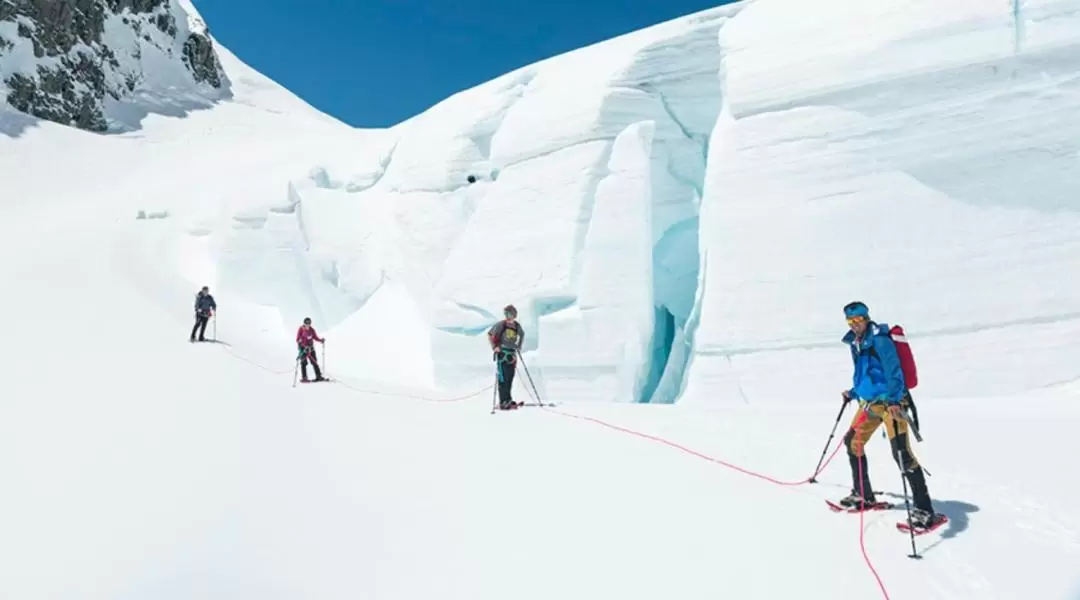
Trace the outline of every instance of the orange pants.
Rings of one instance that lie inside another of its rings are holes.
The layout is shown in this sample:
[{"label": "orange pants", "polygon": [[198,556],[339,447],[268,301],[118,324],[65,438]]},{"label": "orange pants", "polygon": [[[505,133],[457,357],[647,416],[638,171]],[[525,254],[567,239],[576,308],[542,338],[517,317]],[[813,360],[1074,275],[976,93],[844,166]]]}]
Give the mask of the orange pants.
[{"label": "orange pants", "polygon": [[[847,447],[852,476],[852,492],[862,497],[865,501],[873,502],[875,497],[869,476],[868,463],[864,453],[865,445],[884,422],[894,458],[911,487],[911,491],[915,507],[933,514],[933,507],[927,488],[923,470],[912,452],[907,421],[901,418],[892,418],[884,404],[873,404],[868,406],[860,402],[859,408],[844,439]],[[908,403],[906,396],[901,402],[902,407]]]},{"label": "orange pants", "polygon": [[[900,417],[895,419],[888,415],[888,410],[884,404],[872,404],[868,406],[860,402],[858,411],[852,421],[851,426],[845,438],[845,442],[850,456],[860,458],[864,456],[865,445],[884,422],[894,458],[904,471],[911,471],[919,467],[919,463],[915,457],[910,444],[908,423]],[[906,407],[906,402],[902,401],[902,406]]]}]

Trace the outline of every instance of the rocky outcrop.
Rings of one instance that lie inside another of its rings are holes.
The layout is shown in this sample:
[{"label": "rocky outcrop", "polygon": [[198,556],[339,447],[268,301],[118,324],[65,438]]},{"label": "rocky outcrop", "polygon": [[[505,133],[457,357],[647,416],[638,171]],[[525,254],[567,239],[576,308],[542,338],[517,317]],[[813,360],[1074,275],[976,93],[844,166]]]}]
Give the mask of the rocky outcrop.
[{"label": "rocky outcrop", "polygon": [[192,87],[205,87],[204,92],[219,91],[228,84],[211,39],[200,19],[187,13],[173,0],[0,0],[0,72],[5,100],[15,109],[44,119],[93,131],[106,131],[110,128],[107,109],[111,101],[123,103],[139,90],[149,90],[166,81],[172,90],[186,83]]}]

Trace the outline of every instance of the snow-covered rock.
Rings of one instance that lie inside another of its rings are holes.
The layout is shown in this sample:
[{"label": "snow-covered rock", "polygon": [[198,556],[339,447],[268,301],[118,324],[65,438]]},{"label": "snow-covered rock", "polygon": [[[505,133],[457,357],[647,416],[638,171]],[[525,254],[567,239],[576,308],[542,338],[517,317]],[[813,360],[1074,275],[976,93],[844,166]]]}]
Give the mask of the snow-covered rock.
[{"label": "snow-covered rock", "polygon": [[203,106],[227,93],[229,85],[205,25],[188,0],[0,0],[0,95],[15,109],[34,116],[96,132],[134,127],[144,112],[173,112]]}]

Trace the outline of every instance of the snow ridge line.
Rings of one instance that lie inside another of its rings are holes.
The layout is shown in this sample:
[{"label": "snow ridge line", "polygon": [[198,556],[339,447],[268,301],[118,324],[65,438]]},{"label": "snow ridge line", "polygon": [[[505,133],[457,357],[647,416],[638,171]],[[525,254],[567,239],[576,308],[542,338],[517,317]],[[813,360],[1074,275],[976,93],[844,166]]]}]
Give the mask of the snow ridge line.
[{"label": "snow ridge line", "polygon": [[[806,484],[819,475],[836,456],[844,445],[843,439],[838,443],[834,450],[816,471],[813,475],[805,479],[796,481],[783,481],[733,464],[692,449],[664,438],[613,424],[594,417],[570,413],[544,406],[544,410],[557,415],[577,420],[587,421],[616,431],[665,445],[688,454],[750,476],[781,486],[793,487]],[[864,513],[860,511],[859,536],[859,542],[861,553],[868,568],[875,579],[885,600],[891,600],[885,585],[873,564],[866,549],[864,541]]]}]

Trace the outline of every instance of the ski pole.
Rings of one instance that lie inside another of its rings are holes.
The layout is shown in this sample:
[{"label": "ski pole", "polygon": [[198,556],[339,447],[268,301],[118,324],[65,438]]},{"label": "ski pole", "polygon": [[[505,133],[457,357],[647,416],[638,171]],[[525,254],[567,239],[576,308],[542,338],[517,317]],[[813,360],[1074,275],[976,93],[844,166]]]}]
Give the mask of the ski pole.
[{"label": "ski pole", "polygon": [[522,363],[523,368],[525,372],[537,401],[540,406],[545,406],[545,404],[540,396],[538,391],[532,378],[526,363],[525,362],[522,354],[519,353],[518,356]]},{"label": "ski pole", "polygon": [[292,387],[295,388],[297,384],[299,367],[300,363],[300,359],[298,356],[294,365],[294,378],[293,382]]},{"label": "ski pole", "polygon": [[325,358],[326,354],[326,350],[325,341],[321,344],[322,348],[322,371],[324,372],[324,377],[326,377],[325,373],[326,374],[328,373],[326,360]]},{"label": "ski pole", "polygon": [[893,437],[891,441],[894,456],[901,476],[907,515],[907,520],[912,550],[912,554],[908,554],[908,558],[919,559],[923,558],[917,552],[915,543],[908,489],[906,476],[898,442],[899,437],[898,428],[898,422],[896,418],[890,415],[889,417],[892,422],[893,428]]},{"label": "ski pole", "polygon": [[808,481],[810,483],[815,483],[817,482],[816,478],[830,446],[847,405],[851,400],[845,396],[840,410],[837,416],[829,436],[827,440],[818,463],[811,477]]},{"label": "ski pole", "polygon": [[217,329],[216,324],[217,310],[215,310],[213,316],[213,340],[216,344],[217,340]]}]

